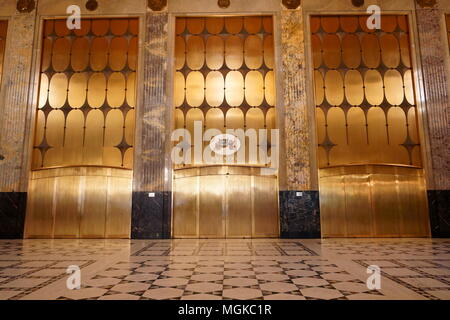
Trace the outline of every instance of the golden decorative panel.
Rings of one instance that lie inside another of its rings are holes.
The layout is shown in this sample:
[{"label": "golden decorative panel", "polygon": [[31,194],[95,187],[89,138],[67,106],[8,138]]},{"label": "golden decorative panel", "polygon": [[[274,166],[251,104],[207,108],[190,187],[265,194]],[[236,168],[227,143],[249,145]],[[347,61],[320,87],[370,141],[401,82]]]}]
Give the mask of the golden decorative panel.
[{"label": "golden decorative panel", "polygon": [[4,20],[0,20],[0,84],[1,86],[2,74],[4,59],[6,43],[7,29],[8,25],[8,21]]},{"label": "golden decorative panel", "polygon": [[417,121],[417,112],[412,75],[410,43],[407,16],[401,15],[381,15],[381,30],[371,30],[366,27],[367,16],[348,15],[350,16],[311,16],[311,46],[314,69],[314,79],[319,168],[324,168],[332,166],[355,164],[395,164],[421,166],[421,155]]},{"label": "golden decorative panel", "polygon": [[320,185],[321,223],[322,237],[426,237],[430,236],[425,183],[422,169],[408,166],[368,165],[354,165],[320,169]]},{"label": "golden decorative panel", "polygon": [[[275,103],[274,48],[272,17],[264,16],[238,17],[176,18],[175,61],[174,94],[175,120],[175,128],[187,128],[193,137],[193,121],[202,121],[204,128],[218,129],[222,134],[227,129],[268,129],[267,136],[271,135],[270,129],[274,129]],[[252,162],[248,156],[244,159],[238,160],[237,164],[260,164],[260,159]],[[245,143],[247,156],[249,146]],[[190,145],[192,152],[194,147]],[[266,125],[270,122],[271,126]]]},{"label": "golden decorative panel", "polygon": [[25,238],[130,238],[132,179],[132,171],[115,168],[85,167],[71,167],[67,168],[45,169],[32,171],[30,184],[28,206],[25,229]]},{"label": "golden decorative panel", "polygon": [[118,167],[131,169],[133,165],[134,121],[136,98],[136,75],[138,40],[138,19],[113,18],[115,19],[81,19],[81,29],[68,30],[65,19],[49,20],[44,21],[44,29],[40,79],[39,100],[34,145],[32,169],[67,166],[90,165]]},{"label": "golden decorative panel", "polygon": [[245,166],[212,166],[176,169],[174,173],[174,196],[173,237],[178,238],[244,238],[279,237],[278,195],[277,178],[274,170],[272,174],[260,171],[271,169]]}]

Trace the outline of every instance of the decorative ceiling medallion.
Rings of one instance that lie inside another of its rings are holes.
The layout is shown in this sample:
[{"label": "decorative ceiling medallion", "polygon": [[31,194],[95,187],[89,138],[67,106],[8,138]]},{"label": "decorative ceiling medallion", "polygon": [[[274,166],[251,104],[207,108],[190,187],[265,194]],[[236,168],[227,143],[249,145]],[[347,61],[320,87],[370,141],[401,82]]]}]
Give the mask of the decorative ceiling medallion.
[{"label": "decorative ceiling medallion", "polygon": [[437,1],[435,0],[417,0],[417,3],[421,6],[419,7],[426,8],[426,7],[430,8],[435,6]]},{"label": "decorative ceiling medallion", "polygon": [[301,0],[282,0],[283,5],[288,9],[296,9],[300,6]]},{"label": "decorative ceiling medallion", "polygon": [[98,2],[95,0],[88,0],[85,6],[87,10],[91,11],[95,11],[98,7]]},{"label": "decorative ceiling medallion", "polygon": [[230,5],[230,0],[218,0],[218,6],[223,9],[225,9],[229,7]]},{"label": "decorative ceiling medallion", "polygon": [[352,5],[356,7],[360,7],[364,5],[364,0],[352,0]]},{"label": "decorative ceiling medallion", "polygon": [[18,0],[16,9],[21,13],[27,13],[32,12],[35,8],[35,1],[33,0]]},{"label": "decorative ceiling medallion", "polygon": [[167,5],[167,0],[148,0],[148,6],[151,10],[156,11],[160,11],[166,7]]}]

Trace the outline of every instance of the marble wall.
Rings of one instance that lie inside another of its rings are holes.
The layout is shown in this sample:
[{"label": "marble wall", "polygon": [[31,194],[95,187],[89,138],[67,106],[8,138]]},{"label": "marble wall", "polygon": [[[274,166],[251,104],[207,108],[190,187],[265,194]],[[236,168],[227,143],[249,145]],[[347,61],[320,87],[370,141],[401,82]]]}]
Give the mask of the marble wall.
[{"label": "marble wall", "polygon": [[[168,62],[168,12],[158,13],[149,11],[146,18],[142,69],[144,86],[142,91],[143,99],[141,106],[138,110],[134,173],[132,219],[132,238],[160,238],[170,236],[170,200],[168,187],[169,155],[166,151],[166,137],[169,130],[166,124],[171,109],[168,100],[169,93],[167,89]],[[148,197],[150,192],[155,197]]]},{"label": "marble wall", "polygon": [[3,69],[2,84],[0,94],[0,217],[0,238],[21,238],[23,233],[27,194],[28,160],[27,156],[28,152],[29,140],[27,134],[30,125],[31,111],[29,107],[30,97],[30,88],[32,84],[31,76],[34,33],[29,31],[35,28],[36,11],[21,14],[16,11],[14,2],[2,0],[0,4],[0,19],[5,16],[9,21],[6,48]]},{"label": "marble wall", "polygon": [[433,8],[423,8],[417,5],[416,9],[417,25],[420,48],[420,56],[423,79],[424,97],[426,112],[423,113],[426,118],[428,134],[429,156],[431,160],[428,176],[428,194],[431,228],[434,237],[450,237],[450,214],[449,203],[450,177],[450,134],[449,130],[450,118],[449,85],[449,45],[446,33],[442,31],[445,27],[444,14],[450,12],[450,0],[439,0]]}]

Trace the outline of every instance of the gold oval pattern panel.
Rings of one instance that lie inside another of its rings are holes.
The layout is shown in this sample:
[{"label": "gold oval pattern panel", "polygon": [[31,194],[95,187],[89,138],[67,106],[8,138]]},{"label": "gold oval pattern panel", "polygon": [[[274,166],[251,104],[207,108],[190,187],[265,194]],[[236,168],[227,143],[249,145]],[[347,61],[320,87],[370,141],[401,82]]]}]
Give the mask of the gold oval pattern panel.
[{"label": "gold oval pattern panel", "polygon": [[396,106],[400,105],[403,101],[404,97],[403,90],[399,90],[403,85],[403,80],[401,74],[396,70],[387,70],[384,76],[385,95],[387,100],[391,105]]},{"label": "gold oval pattern panel", "polygon": [[190,36],[187,41],[187,54],[186,58],[187,66],[192,70],[197,70],[201,69],[204,64],[205,60],[205,53],[204,55],[205,48],[203,40],[200,36]]},{"label": "gold oval pattern panel", "polygon": [[[407,132],[413,143],[419,143],[413,76],[411,65],[411,53],[409,37],[408,20],[407,15],[382,15],[381,33],[367,28],[367,15],[343,15],[341,16],[312,16],[310,20],[312,61],[314,66],[314,92],[316,107],[316,122],[319,145],[318,149],[319,167],[358,163],[380,163],[413,165],[421,165],[420,145],[408,149],[403,145],[407,140]],[[327,136],[333,145],[327,144]],[[343,101],[343,91],[346,97]]]},{"label": "gold oval pattern panel", "polygon": [[107,101],[109,106],[113,108],[117,108],[121,106],[125,101],[126,85],[125,77],[123,73],[117,72],[113,72],[110,76],[108,80],[107,89],[108,87],[107,94]]},{"label": "gold oval pattern panel", "polygon": [[345,92],[345,96],[348,103],[353,106],[358,106],[362,104],[364,99],[364,88],[363,79],[361,73],[356,70],[349,70],[345,75],[344,80]]},{"label": "gold oval pattern panel", "polygon": [[341,49],[340,40],[338,36],[334,34],[328,34],[323,37],[323,45],[322,43],[323,51],[323,56],[324,62],[327,68],[334,69],[338,68],[341,62]]},{"label": "gold oval pattern panel", "polygon": [[174,103],[175,107],[178,107],[182,105],[184,101],[185,97],[185,80],[183,75],[180,71],[175,73],[174,86]]},{"label": "gold oval pattern panel", "polygon": [[190,107],[199,107],[203,103],[204,97],[204,79],[202,73],[198,71],[193,71],[188,74],[186,81],[186,100]]},{"label": "gold oval pattern panel", "polygon": [[382,104],[384,98],[383,81],[381,74],[376,70],[367,70],[364,76],[365,93],[366,99],[369,104],[373,106],[378,106]]},{"label": "gold oval pattern panel", "polygon": [[274,72],[270,71],[266,74],[264,83],[265,97],[267,104],[271,106],[275,106],[276,102],[276,94],[275,85]]},{"label": "gold oval pattern panel", "polygon": [[342,40],[342,58],[345,65],[349,68],[355,69],[359,67],[361,63],[361,48],[358,36],[353,34],[346,34]]},{"label": "gold oval pattern panel", "polygon": [[225,97],[228,104],[233,107],[236,107],[241,105],[244,99],[244,79],[241,73],[237,71],[232,71],[227,74],[225,81]]},{"label": "gold oval pattern panel", "polygon": [[399,66],[400,62],[400,49],[399,44],[397,39],[394,35],[390,34],[385,34],[380,37],[380,43],[382,59],[384,65],[389,68],[395,68]]},{"label": "gold oval pattern panel", "polygon": [[372,34],[365,34],[362,38],[361,44],[362,50],[362,56],[364,64],[369,68],[377,68],[380,64],[380,47],[378,39],[376,35]]},{"label": "gold oval pattern panel", "polygon": [[[68,81],[65,74],[59,73],[54,75],[53,76],[50,81],[49,90],[49,103],[52,108],[61,108],[64,104],[66,100],[67,96],[67,91]],[[61,88],[67,89],[65,90],[61,90]]]},{"label": "gold oval pattern panel", "polygon": [[257,35],[251,35],[246,38],[244,46],[244,59],[246,66],[250,69],[257,69],[261,67],[263,62],[263,46],[262,39]]},{"label": "gold oval pattern panel", "polygon": [[325,76],[325,95],[327,100],[329,104],[333,106],[337,106],[341,105],[344,99],[344,95],[343,80],[339,71],[333,70],[329,70]]},{"label": "gold oval pattern panel", "polygon": [[251,71],[246,74],[245,80],[245,96],[246,100],[249,105],[254,107],[259,106],[262,104],[264,97],[264,80],[262,74],[258,71]]},{"label": "gold oval pattern panel", "polygon": [[69,105],[74,108],[78,108],[82,107],[86,100],[87,84],[87,73],[76,73],[71,76],[69,83],[68,100]]},{"label": "gold oval pattern panel", "polygon": [[243,42],[241,38],[237,36],[230,36],[226,38],[225,49],[225,60],[226,64],[230,69],[235,70],[239,69],[242,66],[244,58],[243,50]]},{"label": "gold oval pattern panel", "polygon": [[88,104],[93,108],[98,108],[102,106],[105,101],[106,97],[106,79],[104,73],[94,73],[90,78],[88,84]]},{"label": "gold oval pattern panel", "polygon": [[218,70],[223,66],[224,60],[224,42],[221,37],[217,36],[209,36],[206,45],[206,63],[209,69],[214,70]]},{"label": "gold oval pattern panel", "polygon": [[[138,49],[138,19],[81,19],[81,29],[68,30],[65,19],[48,20],[44,21],[43,33],[45,38],[43,42],[38,109],[48,105],[56,109],[64,107],[64,112],[56,110],[46,113],[38,113],[34,153],[33,170],[37,164],[41,167],[66,165],[105,165],[122,166],[125,162],[132,165],[132,144],[134,140],[134,111],[130,111],[126,108],[109,111],[108,107],[119,108],[126,104],[132,108],[136,105],[136,72],[129,72],[136,70]],[[120,150],[115,148],[121,141],[125,131],[130,148],[123,150],[126,155],[123,160]],[[43,139],[43,130],[41,126],[47,122],[45,136],[54,146],[48,150],[41,146]],[[117,120],[117,112],[126,117],[126,122]],[[104,130],[106,139],[111,144],[105,148],[103,144]],[[50,65],[56,73],[48,72]],[[76,110],[85,106],[91,109]],[[58,37],[50,37],[54,32]],[[120,126],[114,125],[120,122]]]},{"label": "gold oval pattern panel", "polygon": [[205,91],[206,101],[210,106],[215,107],[219,106],[223,103],[224,97],[224,79],[222,74],[218,71],[214,71],[207,74],[206,80],[206,89]]},{"label": "gold oval pattern panel", "polygon": [[175,66],[176,70],[180,70],[184,65],[186,56],[185,55],[186,46],[183,37],[179,36],[176,36],[175,41]]}]

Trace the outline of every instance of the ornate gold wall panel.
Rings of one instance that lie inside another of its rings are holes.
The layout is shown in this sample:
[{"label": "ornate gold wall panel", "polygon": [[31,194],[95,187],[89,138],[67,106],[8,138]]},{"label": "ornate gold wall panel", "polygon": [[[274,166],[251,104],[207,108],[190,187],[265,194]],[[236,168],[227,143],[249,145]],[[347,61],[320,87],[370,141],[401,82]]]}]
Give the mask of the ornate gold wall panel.
[{"label": "ornate gold wall panel", "polygon": [[412,74],[411,57],[407,16],[401,15],[381,15],[381,30],[371,30],[366,27],[367,16],[311,16],[311,38],[315,88],[316,120],[319,146],[318,155],[320,168],[339,165],[372,163],[377,164],[396,164],[422,166]]},{"label": "ornate gold wall panel", "polygon": [[[224,133],[226,129],[267,129],[270,137],[270,130],[275,128],[275,91],[273,25],[272,17],[250,16],[252,17],[243,17],[177,18],[176,23],[174,95],[175,117],[175,128],[188,128],[193,138],[193,124],[195,120],[202,121],[205,129],[214,128]],[[237,164],[261,164],[261,159],[252,160],[247,156],[244,161],[237,160]],[[247,155],[249,155],[248,141],[245,145]],[[226,163],[223,159],[217,163]]]},{"label": "ornate gold wall panel", "polygon": [[128,168],[133,168],[133,153],[136,94],[136,74],[138,39],[138,19],[118,19],[81,19],[81,29],[68,30],[65,19],[49,20],[44,21],[44,31],[39,98],[32,169],[77,165],[101,165]]},{"label": "ornate gold wall panel", "polygon": [[129,238],[130,232],[130,222],[132,179],[132,171],[113,168],[85,167],[76,167],[52,169],[33,170],[30,185],[29,200],[25,231],[25,238]]},{"label": "ornate gold wall panel", "polygon": [[320,170],[320,182],[321,228],[323,237],[429,237],[429,222],[427,212],[427,204],[425,182],[421,168],[381,165],[355,165],[353,166],[342,166],[325,168]]},{"label": "ornate gold wall panel", "polygon": [[0,87],[1,85],[2,75],[3,65],[4,55],[5,55],[6,39],[7,33],[8,21],[4,20],[0,20]]},{"label": "ornate gold wall panel", "polygon": [[81,29],[68,30],[65,19],[49,20],[44,21],[44,30],[39,93],[31,177],[29,188],[30,199],[28,203],[25,236],[29,238],[130,238],[133,153],[136,95],[136,76],[138,41],[138,19],[81,19]]},{"label": "ornate gold wall panel", "polygon": [[174,171],[174,197],[173,202],[174,210],[173,237],[178,238],[240,238],[275,237],[279,237],[278,200],[278,184],[275,172],[271,175],[262,175],[261,168],[246,166],[230,166],[214,165],[194,168],[178,169]]},{"label": "ornate gold wall panel", "polygon": [[381,29],[368,29],[366,23],[368,16],[347,15],[343,16],[311,16],[311,40],[314,74],[320,195],[322,237],[420,237],[429,236],[426,191],[423,174],[414,89],[407,15],[381,15]]}]

